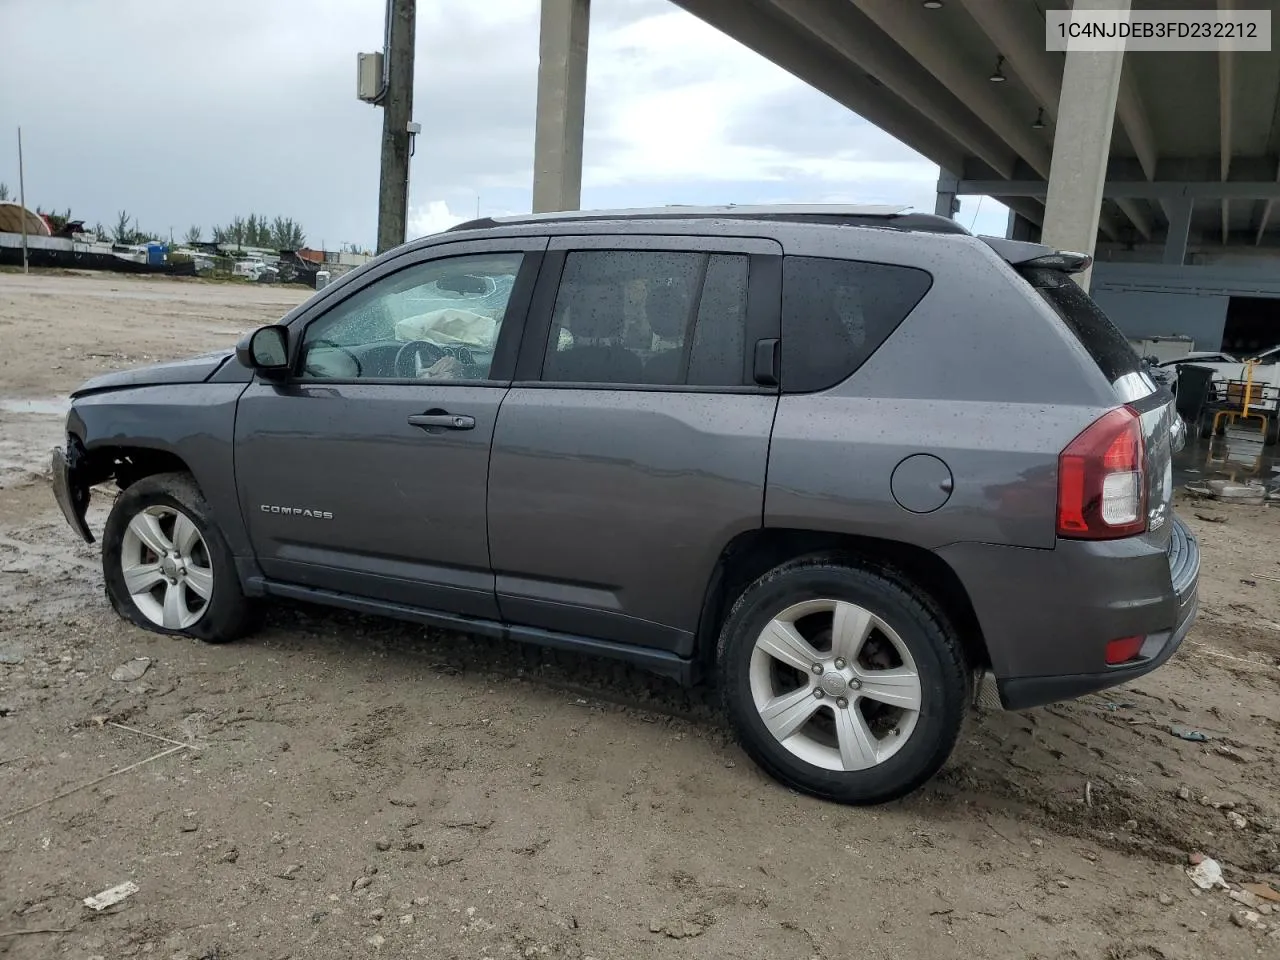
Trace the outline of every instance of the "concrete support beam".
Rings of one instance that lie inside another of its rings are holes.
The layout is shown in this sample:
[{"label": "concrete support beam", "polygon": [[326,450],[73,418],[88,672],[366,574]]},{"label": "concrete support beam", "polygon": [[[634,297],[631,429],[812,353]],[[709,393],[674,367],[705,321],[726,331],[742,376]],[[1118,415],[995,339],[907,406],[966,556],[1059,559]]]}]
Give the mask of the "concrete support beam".
[{"label": "concrete support beam", "polygon": [[1193,207],[1193,200],[1187,198],[1176,201],[1171,201],[1166,207],[1169,217],[1169,225],[1162,257],[1162,263],[1183,266],[1187,250]]},{"label": "concrete support beam", "polygon": [[[1280,199],[1280,181],[1233,181],[1229,182],[1207,181],[1107,181],[1103,188],[1103,197],[1109,199],[1136,198],[1165,202],[1189,197],[1198,200],[1219,200],[1223,198],[1246,200]],[[984,194],[1017,197],[1045,197],[1048,192],[1048,182],[1036,180],[962,180],[958,183],[957,192],[962,195]]]},{"label": "concrete support beam", "polygon": [[[1234,57],[1232,49],[1224,46],[1219,51],[1218,60],[1219,72],[1219,130],[1220,178],[1224,181],[1228,180],[1231,164],[1233,117]],[[1229,231],[1229,199],[1223,198],[1221,202],[1221,227],[1223,245],[1227,243]],[[1232,0],[1218,0],[1218,10],[1229,11],[1233,6]]]},{"label": "concrete support beam", "polygon": [[[986,0],[960,0],[966,10],[1005,58],[1008,66],[1019,78],[1051,117],[1057,116],[1060,97],[1060,87],[1053,55],[1044,50],[1044,18],[1035,4]],[[917,16],[923,15],[913,8],[912,13]]]},{"label": "concrete support beam", "polygon": [[[1057,133],[1061,132],[1060,105],[1062,101],[1062,80],[1059,73],[1059,55],[1043,49],[1044,19],[1034,4],[993,0],[961,0],[970,15],[1006,59],[1007,63],[1050,116],[1057,118]],[[1118,101],[1122,122],[1148,179],[1154,175],[1156,159],[1153,136],[1134,83],[1130,82],[1122,87]],[[1100,216],[1100,227],[1114,240],[1120,233],[1108,215]],[[1129,9],[1127,1],[1102,9]],[[1024,159],[1031,163],[1031,158],[1025,155]]]},{"label": "concrete support beam", "polygon": [[960,205],[956,191],[956,186],[959,182],[957,177],[945,170],[940,172],[937,188],[935,208],[935,215],[952,218],[959,212]]},{"label": "concrete support beam", "polygon": [[1125,71],[1122,75],[1117,108],[1117,116],[1133,148],[1144,174],[1148,180],[1154,179],[1158,160],[1158,153],[1155,144],[1155,137],[1151,127],[1134,78],[1130,71]]},{"label": "concrete support beam", "polygon": [[992,198],[1020,216],[1023,220],[1032,225],[1038,231],[1042,226],[1044,218],[1044,207],[1039,201],[1027,198],[1003,197],[995,194]]},{"label": "concrete support beam", "polygon": [[1047,177],[1051,153],[1046,142],[1031,129],[1026,117],[1016,117],[1009,112],[1007,97],[983,75],[975,74],[954,52],[954,39],[943,32],[915,5],[896,0],[852,0],[857,7],[912,58],[929,70],[936,79],[955,95],[1010,148],[1038,173]]},{"label": "concrete support beam", "polygon": [[1149,219],[1135,201],[1129,198],[1118,198],[1115,203],[1130,221],[1145,240],[1150,240],[1153,234],[1153,230]]},{"label": "concrete support beam", "polygon": [[[1255,239],[1255,245],[1260,246],[1265,233],[1273,211],[1274,199],[1269,198],[1263,203],[1260,214],[1258,226]],[[1280,164],[1277,168],[1276,178],[1279,185],[1280,183]]]},{"label": "concrete support beam", "polygon": [[[1063,75],[1042,239],[1048,245],[1092,254],[1095,246],[1124,55],[1122,51],[1097,51],[1069,50]],[[1074,9],[1078,11],[1129,9],[1129,0],[1076,0]],[[1091,270],[1076,278],[1087,291]]]},{"label": "concrete support beam", "polygon": [[1032,221],[1023,216],[1011,208],[1006,230],[1006,239],[1034,242],[1038,242],[1039,232],[1037,225]]},{"label": "concrete support beam", "polygon": [[880,33],[875,24],[855,9],[816,0],[773,0],[774,7],[803,30],[877,79],[917,112],[1004,176],[1012,176],[1016,158],[1013,151],[972,114],[963,100],[936,79],[928,70]]},{"label": "concrete support beam", "polygon": [[590,6],[590,0],[542,0],[536,118],[533,199],[533,213],[580,209],[581,200],[582,160]]},{"label": "concrete support beam", "polygon": [[1263,205],[1255,238],[1255,246],[1260,246],[1270,220],[1272,213],[1274,201],[1269,199]]}]

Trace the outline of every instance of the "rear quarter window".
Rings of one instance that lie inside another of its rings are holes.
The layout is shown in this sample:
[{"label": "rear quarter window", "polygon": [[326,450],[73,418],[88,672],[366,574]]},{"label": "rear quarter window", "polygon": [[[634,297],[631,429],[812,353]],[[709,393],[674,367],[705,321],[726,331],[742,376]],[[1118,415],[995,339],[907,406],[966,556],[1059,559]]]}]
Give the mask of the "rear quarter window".
[{"label": "rear quarter window", "polygon": [[928,272],[911,267],[827,258],[785,257],[783,271],[782,389],[787,392],[811,392],[831,387],[853,374],[905,319],[930,288],[933,279]]},{"label": "rear quarter window", "polygon": [[1037,268],[1025,271],[1024,276],[1065,324],[1111,383],[1115,384],[1127,375],[1141,373],[1143,369],[1142,361],[1133,347],[1121,332],[1091,297],[1066,274],[1059,270],[1046,268]]}]

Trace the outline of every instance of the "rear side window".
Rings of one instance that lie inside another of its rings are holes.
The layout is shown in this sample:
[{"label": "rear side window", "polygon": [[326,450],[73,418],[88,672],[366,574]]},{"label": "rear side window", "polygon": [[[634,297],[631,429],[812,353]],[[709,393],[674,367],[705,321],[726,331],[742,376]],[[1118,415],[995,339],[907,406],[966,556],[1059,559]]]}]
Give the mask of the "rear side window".
[{"label": "rear side window", "polygon": [[847,378],[872,355],[924,296],[933,281],[928,272],[910,267],[826,258],[785,257],[783,270],[782,385],[786,392],[809,392],[828,388]]},{"label": "rear side window", "polygon": [[747,255],[670,251],[613,251],[574,251],[567,256],[555,304],[542,375],[544,381],[581,383],[724,387],[743,386],[748,267]]},{"label": "rear side window", "polygon": [[1090,296],[1063,271],[1047,268],[1036,268],[1025,271],[1024,276],[1072,332],[1110,382],[1114,384],[1126,375],[1141,372],[1143,363],[1130,343]]}]

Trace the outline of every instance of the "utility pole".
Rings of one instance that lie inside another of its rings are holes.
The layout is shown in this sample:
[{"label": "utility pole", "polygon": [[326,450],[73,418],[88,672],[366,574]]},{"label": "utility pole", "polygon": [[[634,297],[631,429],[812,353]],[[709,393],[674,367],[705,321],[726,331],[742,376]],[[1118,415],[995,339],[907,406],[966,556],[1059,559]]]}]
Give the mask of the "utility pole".
[{"label": "utility pole", "polygon": [[19,217],[21,224],[23,259],[23,271],[25,275],[29,272],[28,261],[28,245],[26,223],[25,187],[21,130],[20,125],[17,130],[18,161],[19,173],[19,198],[21,209]]},{"label": "utility pole", "polygon": [[386,50],[386,87],[380,103],[384,111],[381,153],[381,170],[378,211],[377,253],[382,253],[405,242],[407,225],[408,194],[412,133],[410,126],[412,119],[415,41],[416,0],[388,0]]}]

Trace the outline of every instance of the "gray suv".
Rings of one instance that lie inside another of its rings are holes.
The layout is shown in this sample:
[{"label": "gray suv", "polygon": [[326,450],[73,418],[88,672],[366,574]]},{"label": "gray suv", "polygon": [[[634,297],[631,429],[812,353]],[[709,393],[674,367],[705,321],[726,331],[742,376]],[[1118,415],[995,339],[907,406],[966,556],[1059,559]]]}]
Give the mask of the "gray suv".
[{"label": "gray suv", "polygon": [[1168,392],[1152,382],[1127,342],[1071,277],[1089,258],[1032,244],[971,236],[951,220],[876,207],[726,207],[597,212],[477,220],[393,250],[341,279],[231,351],[99,377],[74,392],[65,448],[54,453],[54,492],[71,526],[92,543],[85,517],[90,487],[112,479],[121,491],[102,532],[106,594],[120,615],[147,629],[219,643],[245,632],[254,600],[283,597],[621,659],[687,683],[714,678],[743,747],[769,774],[800,790],[847,803],[881,803],[920,786],[946,761],[968,707],[985,684],[1011,710],[1077,696],[1144,675],[1172,655],[1194,622],[1199,557],[1196,543],[1172,512],[1171,452],[1183,435]]}]

